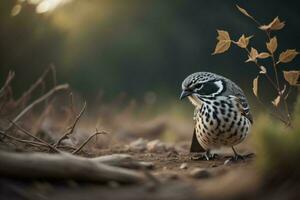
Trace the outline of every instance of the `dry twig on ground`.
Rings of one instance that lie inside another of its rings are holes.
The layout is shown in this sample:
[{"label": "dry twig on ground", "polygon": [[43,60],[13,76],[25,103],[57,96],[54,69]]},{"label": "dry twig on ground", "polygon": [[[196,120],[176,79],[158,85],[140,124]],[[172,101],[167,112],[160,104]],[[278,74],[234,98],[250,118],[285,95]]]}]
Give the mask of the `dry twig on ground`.
[{"label": "dry twig on ground", "polygon": [[145,177],[142,173],[135,171],[101,163],[101,159],[92,158],[92,159],[73,155],[68,153],[58,154],[34,153],[22,153],[0,152],[0,158],[1,162],[0,169],[0,175],[3,177],[23,178],[30,179],[64,179],[62,180],[68,179],[84,181],[88,181],[105,182],[114,181],[127,184],[140,183],[146,181]]},{"label": "dry twig on ground", "polygon": [[76,125],[80,119],[84,112],[86,108],[86,102],[85,102],[80,112],[77,116],[72,124],[63,135],[55,144],[54,146],[57,147],[62,141],[63,140],[67,138],[68,136],[72,134],[76,126]]},{"label": "dry twig on ground", "polygon": [[62,85],[57,85],[57,86],[53,88],[45,94],[34,101],[22,110],[12,121],[13,123],[9,123],[11,124],[6,128],[5,132],[11,129],[14,123],[15,123],[29,111],[34,107],[40,103],[44,101],[50,97],[54,94],[59,91],[68,89],[69,87],[69,85],[67,84],[60,84]]}]

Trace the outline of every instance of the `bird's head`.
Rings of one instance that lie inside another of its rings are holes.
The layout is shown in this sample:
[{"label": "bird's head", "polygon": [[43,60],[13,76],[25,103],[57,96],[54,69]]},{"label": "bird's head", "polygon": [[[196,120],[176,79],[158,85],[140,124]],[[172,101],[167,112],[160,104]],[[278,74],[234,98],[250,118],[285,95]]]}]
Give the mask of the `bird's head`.
[{"label": "bird's head", "polygon": [[224,92],[225,88],[225,82],[223,78],[213,73],[207,72],[198,72],[188,76],[182,83],[182,92],[180,96],[180,100],[186,97],[188,97],[195,106],[201,104],[202,102],[201,98],[202,99],[207,99],[219,96]]}]

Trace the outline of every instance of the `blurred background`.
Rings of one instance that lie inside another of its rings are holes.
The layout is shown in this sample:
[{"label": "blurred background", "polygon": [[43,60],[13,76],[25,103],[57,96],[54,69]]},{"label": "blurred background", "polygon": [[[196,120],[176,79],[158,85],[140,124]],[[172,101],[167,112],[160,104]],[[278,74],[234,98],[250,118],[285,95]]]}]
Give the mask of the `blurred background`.
[{"label": "blurred background", "polygon": [[[255,46],[261,51],[266,49],[264,43],[266,36],[256,28],[255,24],[236,9],[235,3],[246,9],[262,23],[267,24],[276,16],[286,22],[286,26],[282,31],[278,32],[279,52],[288,48],[295,48],[300,46],[300,31],[299,27],[300,7],[298,2],[290,0],[272,1],[219,1],[215,0],[207,1],[176,0],[162,1],[146,1],[130,0],[124,1],[104,0],[3,0],[0,3],[0,73],[0,82],[3,83],[9,69],[15,70],[17,81],[13,81],[14,91],[17,96],[51,64],[56,66],[59,82],[69,82],[72,88],[87,99],[94,99],[99,93],[109,102],[121,94],[130,99],[138,99],[147,103],[167,102],[171,99],[177,100],[180,93],[181,82],[188,74],[198,71],[211,71],[225,76],[236,82],[247,92],[250,99],[254,99],[252,92],[252,81],[256,76],[258,69],[252,64],[243,62],[248,58],[242,50],[234,47],[224,54],[213,56],[211,54],[215,47],[217,34],[216,29],[228,30],[233,39],[237,40],[241,34],[254,35],[251,45]],[[275,97],[270,93],[270,99]]]}]

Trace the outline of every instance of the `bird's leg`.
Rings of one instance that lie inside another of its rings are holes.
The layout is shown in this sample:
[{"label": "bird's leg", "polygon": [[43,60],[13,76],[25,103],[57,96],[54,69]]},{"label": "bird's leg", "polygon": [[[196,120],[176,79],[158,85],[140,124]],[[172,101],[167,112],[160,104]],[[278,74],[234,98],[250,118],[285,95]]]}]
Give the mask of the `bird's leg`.
[{"label": "bird's leg", "polygon": [[213,160],[217,158],[218,156],[217,154],[213,154],[209,151],[211,150],[210,149],[206,150],[204,153],[200,153],[196,155],[191,157],[192,160]]},{"label": "bird's leg", "polygon": [[233,161],[242,160],[246,159],[245,158],[245,157],[237,153],[233,146],[232,145],[232,149],[234,153],[234,156],[232,158]]}]

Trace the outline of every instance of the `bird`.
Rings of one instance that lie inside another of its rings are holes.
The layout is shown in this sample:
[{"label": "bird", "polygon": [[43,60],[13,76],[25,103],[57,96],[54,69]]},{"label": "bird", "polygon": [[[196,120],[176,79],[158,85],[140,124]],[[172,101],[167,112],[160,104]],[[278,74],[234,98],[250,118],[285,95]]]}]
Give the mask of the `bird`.
[{"label": "bird", "polygon": [[253,123],[253,118],[250,112],[250,109],[248,101],[243,91],[239,86],[229,79],[211,72],[196,72],[186,77],[182,83],[181,87],[182,91],[180,97],[181,100],[187,97],[194,107],[194,116],[193,118],[195,123],[190,152],[193,153],[201,153],[204,159],[209,160],[216,158],[216,155],[211,153],[211,150],[220,148],[221,147],[231,147],[234,154],[230,159],[235,160],[245,159],[242,155],[238,154],[234,147],[236,145],[242,142],[249,135],[251,127]]}]

